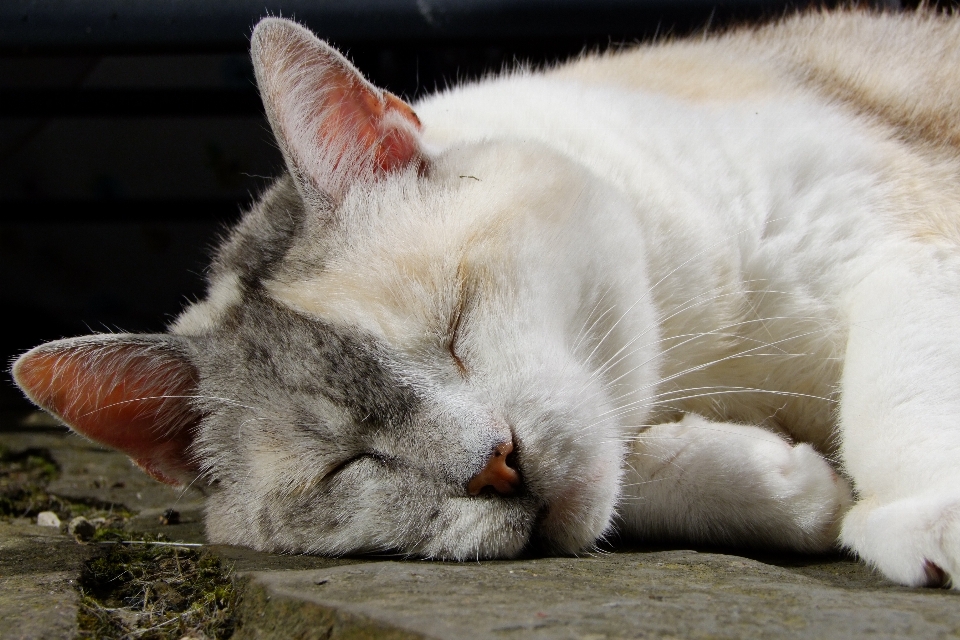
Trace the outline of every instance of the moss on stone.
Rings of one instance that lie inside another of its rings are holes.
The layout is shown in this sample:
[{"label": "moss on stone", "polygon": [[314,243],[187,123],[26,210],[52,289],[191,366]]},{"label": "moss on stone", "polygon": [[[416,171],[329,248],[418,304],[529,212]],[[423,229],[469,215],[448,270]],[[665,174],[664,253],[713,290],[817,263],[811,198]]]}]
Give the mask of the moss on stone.
[{"label": "moss on stone", "polygon": [[34,517],[42,511],[52,511],[63,521],[68,521],[72,518],[81,515],[88,518],[103,518],[112,523],[120,523],[134,514],[121,505],[88,498],[84,499],[66,498],[49,493],[46,489],[49,483],[60,475],[61,469],[50,451],[44,448],[29,448],[19,451],[12,451],[0,445],[0,518]]},{"label": "moss on stone", "polygon": [[[231,570],[216,556],[196,549],[156,545],[143,540],[143,544],[116,543],[103,545],[103,552],[85,563],[78,583],[82,596],[78,613],[79,638],[108,638],[135,637],[149,640],[174,639],[187,636],[223,639],[232,636],[235,626],[235,613],[239,599],[239,591],[235,586]],[[127,532],[103,530],[105,537],[121,534],[129,536]]]},{"label": "moss on stone", "polygon": [[141,638],[147,640],[188,637],[223,639],[233,635],[239,591],[235,588],[231,570],[217,557],[194,548],[157,544],[165,541],[162,536],[149,537],[129,529],[129,519],[136,514],[121,505],[88,498],[66,498],[47,492],[48,484],[60,476],[61,467],[48,449],[32,448],[14,451],[0,445],[0,518],[9,520],[27,517],[33,518],[43,511],[54,511],[65,524],[78,515],[95,522],[96,530],[89,542],[96,551],[84,564],[77,585],[81,595],[77,614],[78,638]]},{"label": "moss on stone", "polygon": [[53,503],[44,489],[50,481],[59,475],[59,468],[48,449],[30,448],[15,453],[0,445],[0,515],[15,517],[28,517],[45,510],[56,510],[47,508]]}]

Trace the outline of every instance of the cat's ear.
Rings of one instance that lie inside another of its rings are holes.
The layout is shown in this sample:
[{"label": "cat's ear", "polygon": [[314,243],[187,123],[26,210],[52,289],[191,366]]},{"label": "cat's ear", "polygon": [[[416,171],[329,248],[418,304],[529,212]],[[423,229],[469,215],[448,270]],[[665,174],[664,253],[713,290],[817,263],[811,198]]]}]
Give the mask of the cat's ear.
[{"label": "cat's ear", "polygon": [[95,441],[122,451],[151,476],[170,485],[188,482],[196,477],[199,467],[191,457],[190,449],[200,417],[190,401],[196,394],[198,376],[182,345],[169,335],[129,335],[97,335],[51,342],[32,349],[14,363],[12,370],[16,382],[31,400],[81,434]]},{"label": "cat's ear", "polygon": [[343,56],[300,25],[286,19],[266,18],[255,27],[251,40],[251,52],[258,85],[270,124],[302,193],[309,201],[318,198],[332,198],[335,202],[357,180],[374,179],[379,175],[413,166],[422,167],[419,120],[411,107],[399,98],[372,85]]}]

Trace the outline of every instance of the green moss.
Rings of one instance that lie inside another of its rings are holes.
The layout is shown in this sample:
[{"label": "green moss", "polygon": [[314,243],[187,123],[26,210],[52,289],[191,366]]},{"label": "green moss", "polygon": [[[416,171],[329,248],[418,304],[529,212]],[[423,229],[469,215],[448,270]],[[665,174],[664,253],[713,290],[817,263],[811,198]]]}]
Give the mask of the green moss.
[{"label": "green moss", "polygon": [[83,500],[66,499],[47,492],[46,486],[60,474],[60,468],[48,449],[31,448],[15,452],[0,446],[0,517],[34,517],[42,511],[54,511],[63,522],[80,515],[91,519],[101,517],[113,522],[121,522],[135,514],[119,505],[90,499]]},{"label": "green moss", "polygon": [[78,584],[81,596],[78,614],[78,639],[134,637],[149,640],[181,638],[191,632],[215,639],[230,638],[235,626],[235,611],[239,596],[230,571],[216,556],[190,548],[151,544],[162,541],[163,536],[149,537],[126,529],[126,521],[135,514],[120,505],[89,499],[66,499],[47,492],[47,487],[61,472],[49,450],[35,448],[14,452],[0,446],[0,517],[34,517],[42,511],[54,511],[64,522],[81,515],[91,520],[102,518],[91,541],[99,552],[84,564]]},{"label": "green moss", "polygon": [[106,542],[113,542],[118,543],[123,541],[136,540],[141,539],[130,532],[125,531],[122,527],[114,526],[102,526],[97,529],[92,539],[93,543]]},{"label": "green moss", "polygon": [[[199,632],[209,638],[229,638],[235,629],[235,612],[239,599],[230,568],[224,566],[218,557],[198,550],[169,546],[118,543],[103,545],[103,553],[85,563],[79,582],[82,597],[78,614],[79,638],[116,638],[132,636],[153,640],[181,638],[189,632]],[[130,533],[114,530],[106,532],[103,536],[127,535],[129,540]]]},{"label": "green moss", "polygon": [[8,516],[30,516],[42,511],[51,504],[50,498],[44,490],[47,484],[59,474],[59,468],[48,449],[30,448],[16,453],[0,446],[0,514]]}]

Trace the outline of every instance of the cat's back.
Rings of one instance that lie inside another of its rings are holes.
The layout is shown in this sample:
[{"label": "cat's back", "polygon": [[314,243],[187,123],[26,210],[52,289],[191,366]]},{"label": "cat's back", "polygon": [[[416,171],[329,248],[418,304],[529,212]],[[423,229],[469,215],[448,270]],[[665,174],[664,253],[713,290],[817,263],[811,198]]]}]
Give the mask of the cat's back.
[{"label": "cat's back", "polygon": [[888,13],[852,12],[808,12],[756,29],[740,29],[712,36],[657,42],[614,53],[585,57],[551,71],[552,75],[593,83],[612,84],[659,92],[694,101],[715,102],[781,97],[796,91],[811,91],[844,103],[887,124],[900,128],[906,136],[917,136],[939,145],[947,143],[960,149],[960,19],[930,12]]},{"label": "cat's back", "polygon": [[912,238],[960,246],[960,63],[960,17],[920,10],[902,13],[882,13],[863,11],[807,12],[758,28],[747,28],[696,38],[655,42],[619,52],[585,57],[547,72],[551,77],[595,85],[606,85],[662,94],[695,104],[718,105],[741,102],[757,104],[803,98],[838,107],[885,143],[886,178],[892,187],[892,220]]}]

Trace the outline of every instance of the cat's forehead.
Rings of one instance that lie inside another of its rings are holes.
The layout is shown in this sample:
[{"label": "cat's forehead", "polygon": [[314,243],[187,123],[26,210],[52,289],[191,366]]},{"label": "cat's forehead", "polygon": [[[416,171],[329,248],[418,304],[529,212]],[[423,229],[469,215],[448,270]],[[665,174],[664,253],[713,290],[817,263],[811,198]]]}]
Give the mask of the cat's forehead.
[{"label": "cat's forehead", "polygon": [[582,173],[572,173],[565,159],[513,146],[489,145],[450,151],[437,160],[429,176],[402,176],[376,184],[374,188],[352,192],[339,207],[340,222],[326,256],[312,271],[280,272],[264,285],[275,299],[294,309],[339,324],[356,326],[392,341],[412,332],[437,329],[456,304],[466,280],[488,284],[500,278],[508,278],[525,236],[547,233],[551,225],[567,223],[586,182]]},{"label": "cat's forehead", "polygon": [[343,204],[340,213],[343,217],[322,260],[304,270],[302,257],[295,270],[280,269],[263,285],[275,300],[299,312],[339,325],[356,326],[373,335],[392,338],[414,326],[429,324],[453,292],[455,277],[471,232],[466,215],[459,219],[447,219],[443,212],[460,210],[467,214],[468,204],[462,204],[457,194],[445,189],[425,190],[416,185],[395,184],[379,185],[377,192],[357,195]]}]

